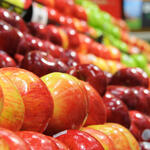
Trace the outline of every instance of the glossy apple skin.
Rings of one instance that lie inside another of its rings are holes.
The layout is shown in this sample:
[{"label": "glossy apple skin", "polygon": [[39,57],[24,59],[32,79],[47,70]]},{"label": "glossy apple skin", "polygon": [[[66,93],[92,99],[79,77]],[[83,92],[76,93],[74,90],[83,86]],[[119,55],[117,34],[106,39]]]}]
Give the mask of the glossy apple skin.
[{"label": "glossy apple skin", "polygon": [[0,20],[0,44],[1,42],[0,47],[0,49],[5,51],[11,56],[13,56],[16,52],[16,51],[18,44],[23,36],[22,32],[21,32],[18,30],[14,28],[10,25],[4,21],[2,20]]},{"label": "glossy apple skin", "polygon": [[3,150],[10,150],[9,144],[4,140],[5,139],[0,138],[0,149]]},{"label": "glossy apple skin", "polygon": [[86,119],[87,119],[88,107],[88,100],[86,91],[84,86],[79,80],[72,76],[64,73],[60,73],[56,72],[57,73],[51,73],[47,75],[46,75],[41,78],[47,86],[52,95],[52,97],[54,101],[54,113],[52,118],[49,122],[48,126],[45,133],[49,135],[51,135],[67,129],[79,129],[84,124]]},{"label": "glossy apple skin", "polygon": [[2,88],[0,85],[0,116],[3,108],[4,100],[4,98]]},{"label": "glossy apple skin", "polygon": [[89,108],[88,117],[86,121],[84,126],[92,125],[97,124],[104,124],[106,122],[107,114],[105,106],[103,102],[103,100],[101,96],[99,94],[89,83],[82,81],[82,82],[85,86],[85,90],[86,88],[89,104]]},{"label": "glossy apple skin", "polygon": [[113,142],[116,150],[126,150],[124,149],[128,150],[131,150],[131,148],[129,144],[127,139],[124,134],[117,129],[116,129],[112,127],[108,126],[106,124],[104,125],[96,125],[88,126],[88,128],[96,129],[97,130],[102,132],[108,136]]},{"label": "glossy apple skin", "polygon": [[138,142],[128,129],[123,126],[119,124],[113,123],[107,123],[105,124],[111,127],[113,127],[117,129],[124,134],[127,139],[132,150],[140,150],[140,147]]},{"label": "glossy apple skin", "polygon": [[0,50],[0,68],[7,67],[16,67],[16,63],[14,59],[8,55],[5,51]]},{"label": "glossy apple skin", "polygon": [[143,87],[132,87],[128,88],[130,87],[118,86],[108,86],[107,88],[108,92],[109,92],[116,97],[120,99],[127,105],[130,110],[137,110],[142,112],[148,115],[150,115],[150,91],[147,89]]},{"label": "glossy apple skin", "polygon": [[134,111],[133,109],[133,111],[129,111],[131,122],[130,130],[131,132],[135,137],[138,141],[145,141],[150,142],[150,136],[149,138],[150,130],[150,117],[138,111]]},{"label": "glossy apple skin", "polygon": [[6,21],[6,22],[14,27],[18,28],[21,32],[28,32],[28,29],[24,21],[21,17],[22,16],[20,16],[14,12],[10,12],[9,10],[2,8],[0,8],[0,19]]},{"label": "glossy apple skin", "polygon": [[74,76],[81,80],[86,81],[89,83],[98,91],[100,95],[103,95],[105,93],[107,84],[107,79],[104,73],[101,69],[94,65],[90,64],[82,64],[71,68],[66,72],[69,73],[69,74]]},{"label": "glossy apple skin", "polygon": [[110,138],[105,134],[104,133],[94,129],[86,127],[87,128],[81,128],[81,131],[87,132],[89,134],[94,137],[101,143],[104,148],[104,150],[115,150],[114,144]]},{"label": "glossy apple skin", "polygon": [[13,132],[9,130],[4,128],[0,128],[0,139],[4,140],[4,142],[6,142],[8,149],[5,150],[30,150],[30,149],[27,144],[22,140],[24,139],[22,139]]},{"label": "glossy apple skin", "polygon": [[33,51],[29,52],[25,55],[23,60],[20,66],[20,67],[28,70],[34,73],[40,77],[49,73],[56,72],[66,72],[68,69],[67,65],[63,62],[60,60],[56,59],[51,55],[48,53],[41,51]]},{"label": "glossy apple skin", "polygon": [[26,144],[28,145],[31,150],[59,150],[56,145],[53,141],[43,134],[37,132],[29,131],[19,131],[21,132],[17,132],[16,134],[23,139]]},{"label": "glossy apple skin", "polygon": [[82,149],[91,150],[104,150],[104,149],[98,140],[89,134],[85,132],[77,130],[67,130],[63,131],[53,136],[57,139],[61,141],[66,145],[72,150],[84,150]]},{"label": "glossy apple skin", "polygon": [[20,94],[16,87],[13,84],[9,78],[2,73],[0,73],[0,85],[2,89],[4,99],[3,102],[3,106],[2,111],[0,117],[0,126],[11,130],[13,131],[17,131],[21,129],[23,123],[25,110],[24,104]]},{"label": "glossy apple skin", "polygon": [[25,108],[25,116],[24,121],[22,126],[22,130],[26,130],[42,132],[46,129],[49,120],[52,116],[53,112],[53,100],[49,91],[48,92],[48,88],[46,86],[39,77],[32,73],[26,70],[19,68],[11,67],[7,67],[9,68],[2,68],[0,71],[1,72],[6,75],[17,88],[20,93],[22,98],[24,102]]},{"label": "glossy apple skin", "polygon": [[118,98],[114,96],[108,92],[106,92],[103,98],[103,101],[106,107],[107,113],[107,122],[111,122],[118,123],[128,128],[130,127],[130,119],[128,111],[128,109],[125,103]]},{"label": "glossy apple skin", "polygon": [[59,150],[69,150],[69,149],[64,143],[57,139],[50,136],[47,136],[47,138],[48,138],[55,143]]},{"label": "glossy apple skin", "polygon": [[150,148],[150,143],[148,142],[140,142],[140,147],[141,149],[139,150],[149,150]]},{"label": "glossy apple skin", "polygon": [[138,68],[125,68],[121,69],[115,73],[112,77],[111,82],[110,80],[110,85],[116,85],[131,86],[141,86],[147,88],[148,88],[148,77],[147,75],[142,69]]},{"label": "glossy apple skin", "polygon": [[23,38],[22,38],[17,47],[17,53],[25,55],[28,52],[33,50],[37,50],[44,51],[49,53],[54,57],[58,58],[63,55],[64,49],[61,47],[55,45],[48,41],[45,41],[33,36],[29,34],[24,34]]}]

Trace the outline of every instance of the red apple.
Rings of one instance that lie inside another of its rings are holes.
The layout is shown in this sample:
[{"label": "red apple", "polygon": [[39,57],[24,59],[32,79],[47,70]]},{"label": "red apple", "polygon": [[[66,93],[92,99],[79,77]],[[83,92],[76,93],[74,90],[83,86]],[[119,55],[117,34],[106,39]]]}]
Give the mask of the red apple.
[{"label": "red apple", "polygon": [[66,130],[62,132],[61,132],[56,135],[53,136],[57,138],[56,139],[60,140],[61,141],[66,145],[72,150],[84,150],[82,149],[89,150],[104,150],[104,149],[100,142],[95,138],[89,134],[85,132],[76,130]]},{"label": "red apple", "polygon": [[94,137],[101,143],[104,148],[104,150],[115,150],[115,147],[113,141],[105,134],[104,133],[94,129],[86,127],[87,128],[81,128],[81,131],[87,132],[89,134]]},{"label": "red apple", "polygon": [[89,110],[88,117],[86,121],[84,126],[98,124],[104,124],[106,121],[107,117],[105,105],[104,106],[103,100],[102,98],[96,90],[97,89],[95,89],[88,83],[83,81],[81,82],[85,85],[85,89],[86,89],[89,102]]},{"label": "red apple", "polygon": [[45,75],[49,73],[56,72],[66,72],[68,68],[67,65],[60,60],[59,59],[55,59],[53,56],[48,53],[41,51],[32,51],[27,53],[25,54],[27,55],[25,55],[20,67],[28,70],[32,72],[41,77],[41,76]]},{"label": "red apple", "polygon": [[52,95],[54,102],[54,113],[52,118],[49,122],[48,127],[46,130],[46,134],[50,135],[56,133],[57,133],[66,129],[79,129],[85,122],[86,117],[87,119],[88,105],[88,99],[87,97],[85,88],[83,84],[79,80],[72,76],[64,73],[59,73],[55,72],[57,73],[52,73],[44,76],[41,78],[47,86]]},{"label": "red apple", "polygon": [[130,130],[131,132],[135,137],[138,141],[145,141],[150,142],[150,117],[138,111],[132,110],[134,111],[129,111],[131,122]]},{"label": "red apple", "polygon": [[5,148],[0,150],[30,150],[28,146],[23,140],[23,139],[18,136],[13,132],[4,128],[0,128],[0,148]]},{"label": "red apple", "polygon": [[106,125],[96,125],[88,126],[88,128],[96,129],[96,130],[100,131],[109,136],[109,137],[113,142],[116,150],[131,150],[131,148],[127,139],[123,133],[117,129],[113,127],[109,126],[105,124]]},{"label": "red apple", "polygon": [[150,142],[140,142],[140,147],[141,149],[139,150],[149,150],[150,148]]},{"label": "red apple", "polygon": [[[41,79],[34,74],[26,70],[18,68],[10,67],[8,68],[4,68],[0,69],[0,73],[1,72],[6,75],[17,88],[19,91],[24,102],[25,108],[25,116],[22,128],[22,130],[28,130],[42,132],[46,129],[49,120],[52,116],[53,110],[53,101],[49,91],[45,84],[43,83]],[[14,119],[13,117],[10,119]]]},{"label": "red apple", "polygon": [[8,55],[5,51],[1,50],[0,51],[0,68],[7,67],[16,67],[16,63],[13,58]]},{"label": "red apple", "polygon": [[23,32],[27,32],[28,30],[28,29],[24,21],[21,17],[22,16],[20,16],[14,12],[12,12],[6,9],[2,8],[0,8],[0,19],[5,21],[9,24],[10,24],[14,27],[18,28],[19,30]]},{"label": "red apple", "polygon": [[[21,129],[23,123],[25,110],[23,100],[19,92],[15,86],[7,76],[6,76],[2,73],[0,73],[0,84],[3,94],[3,108],[1,103],[2,110],[0,116],[0,126],[14,131],[17,131]],[[2,99],[2,94],[0,94],[0,99]]]},{"label": "red apple", "polygon": [[90,64],[81,64],[83,65],[78,65],[69,69],[68,72],[70,74],[80,79],[81,80],[87,81],[89,83],[98,91],[100,95],[103,95],[105,92],[107,84],[107,79],[104,73],[101,69],[94,65]]},{"label": "red apple", "polygon": [[59,150],[56,145],[51,139],[46,136],[42,134],[37,132],[27,131],[19,131],[21,132],[17,132],[17,135],[22,138],[27,145],[28,145],[31,150]]},{"label": "red apple", "polygon": [[18,30],[12,27],[12,26],[1,20],[0,21],[0,49],[6,51],[9,55],[13,56],[16,53],[17,47],[21,39],[22,37],[23,39],[23,34]]},{"label": "red apple", "polygon": [[110,84],[112,85],[116,85],[131,86],[142,86],[146,88],[148,88],[148,77],[146,73],[141,69],[139,68],[124,68],[122,69],[121,69],[114,74],[111,79]]},{"label": "red apple", "polygon": [[107,122],[111,122],[118,123],[125,126],[125,127],[129,128],[130,126],[130,119],[128,111],[128,109],[125,103],[118,98],[114,96],[108,92],[106,92],[103,98],[103,101],[106,107],[107,113]]},{"label": "red apple", "polygon": [[59,150],[69,150],[69,148],[63,143],[59,140],[50,136],[47,136],[49,139],[55,143]]}]

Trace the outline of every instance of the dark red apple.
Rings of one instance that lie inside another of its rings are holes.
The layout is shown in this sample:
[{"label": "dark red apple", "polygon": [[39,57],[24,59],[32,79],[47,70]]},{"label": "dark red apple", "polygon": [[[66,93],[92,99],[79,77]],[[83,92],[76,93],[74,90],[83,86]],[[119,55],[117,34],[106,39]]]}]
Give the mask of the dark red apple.
[{"label": "dark red apple", "polygon": [[[10,149],[11,150],[30,150],[28,146],[23,140],[24,139],[22,139],[13,132],[4,128],[0,128],[0,140],[2,139],[6,144],[7,142],[7,146],[8,148],[9,146],[8,150]],[[5,148],[4,146],[4,150],[5,150]],[[6,150],[8,149],[6,147]],[[1,144],[0,146],[1,148]]]},{"label": "dark red apple", "polygon": [[29,34],[24,34],[24,38],[22,38],[17,48],[17,53],[25,55],[28,52],[33,50],[37,50],[44,51],[49,53],[53,56],[57,58],[61,57],[63,55],[64,49],[61,47],[55,45],[48,41],[45,41],[33,36]]},{"label": "dark red apple", "polygon": [[145,141],[150,142],[150,117],[138,111],[136,111],[132,110],[134,111],[129,111],[131,123],[130,128],[131,133],[133,134],[138,141]]},{"label": "dark red apple", "polygon": [[15,28],[14,28],[10,25],[4,21],[2,20],[0,20],[0,49],[6,51],[9,55],[13,56],[16,52],[18,44],[23,36],[22,32],[21,32]]},{"label": "dark red apple", "polygon": [[5,51],[1,50],[0,51],[0,68],[7,67],[16,67],[16,63],[14,59],[8,55]]},{"label": "dark red apple", "polygon": [[104,73],[101,69],[94,65],[90,64],[80,64],[82,65],[78,65],[69,69],[68,72],[70,74],[76,77],[81,80],[86,81],[92,85],[99,93],[100,95],[104,95],[105,91],[106,91],[107,81],[106,75]]},{"label": "dark red apple", "polygon": [[48,53],[41,51],[33,51],[29,52],[25,55],[23,60],[20,66],[20,67],[28,70],[32,72],[41,77],[41,76],[45,75],[49,73],[56,72],[66,72],[68,68],[67,65],[60,60],[56,59]]},{"label": "dark red apple", "polygon": [[121,69],[115,73],[112,77],[111,82],[110,80],[110,85],[116,85],[131,86],[142,86],[146,88],[148,88],[148,77],[147,75],[142,69],[138,68],[125,68]]},{"label": "dark red apple", "polygon": [[150,142],[141,142],[139,143],[140,145],[141,150],[150,150]]},{"label": "dark red apple", "polygon": [[150,115],[150,91],[147,89],[143,87],[132,87],[128,88],[130,87],[118,86],[108,86],[107,89],[110,93],[120,99],[127,105],[130,110],[138,110],[148,115]]},{"label": "dark red apple", "polygon": [[2,8],[0,8],[0,19],[6,21],[6,22],[14,27],[18,28],[20,31],[24,32],[28,32],[28,29],[24,21],[21,17],[22,16],[20,16],[14,12],[10,12],[9,10]]},{"label": "dark red apple", "polygon": [[103,101],[106,107],[107,113],[107,122],[111,122],[118,123],[128,128],[130,127],[130,119],[127,106],[125,105],[123,101],[122,101],[118,98],[112,95],[111,93],[107,92],[106,92],[103,98]]},{"label": "dark red apple", "polygon": [[49,138],[43,134],[35,132],[29,131],[19,131],[21,132],[17,132],[17,135],[21,137],[26,143],[30,148],[32,150],[59,150],[55,143]]},{"label": "dark red apple", "polygon": [[83,131],[75,130],[66,130],[64,131],[59,133],[53,136],[57,139],[61,141],[66,145],[72,150],[84,150],[82,149],[87,150],[104,150],[104,149],[99,141],[95,138],[89,134]]}]

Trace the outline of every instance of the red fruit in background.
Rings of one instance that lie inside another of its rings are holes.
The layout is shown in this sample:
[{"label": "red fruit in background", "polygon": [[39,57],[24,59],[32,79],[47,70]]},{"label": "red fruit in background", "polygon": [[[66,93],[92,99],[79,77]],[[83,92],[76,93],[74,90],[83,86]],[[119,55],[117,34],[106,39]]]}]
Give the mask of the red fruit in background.
[{"label": "red fruit in background", "polygon": [[5,51],[1,50],[0,51],[0,68],[7,67],[16,67],[16,63],[14,59],[8,55]]},{"label": "red fruit in background", "polygon": [[68,69],[67,65],[60,60],[56,59],[48,53],[40,51],[32,51],[27,53],[25,54],[27,55],[25,55],[23,60],[20,66],[20,67],[28,70],[34,73],[40,77],[49,73],[56,72],[66,72]]},{"label": "red fruit in background", "polygon": [[16,53],[14,57],[15,61],[16,60],[18,68],[19,67],[20,67],[21,64],[23,59],[24,59],[24,55],[23,55]]},{"label": "red fruit in background", "polygon": [[84,150],[82,149],[89,150],[104,150],[104,149],[98,140],[97,141],[94,137],[87,133],[82,131],[74,130],[67,130],[63,131],[53,136],[57,139],[61,141],[66,145],[72,150]]},{"label": "red fruit in background", "polygon": [[129,111],[130,118],[131,122],[130,129],[131,132],[135,137],[138,141],[145,141],[150,142],[150,117],[138,111],[136,111],[132,110],[134,111]]},{"label": "red fruit in background", "polygon": [[125,105],[123,101],[122,101],[118,98],[112,95],[108,92],[106,92],[103,98],[103,101],[106,107],[107,113],[107,122],[119,123],[120,124],[128,128],[130,127],[130,120],[127,106]]},{"label": "red fruit in background", "polygon": [[28,145],[31,150],[59,150],[56,145],[51,139],[44,135],[36,132],[28,131],[22,131],[15,133],[24,140],[27,145]]},{"label": "red fruit in background", "polygon": [[106,111],[105,104],[104,106],[103,100],[102,98],[96,90],[96,89],[93,88],[89,83],[83,82],[84,86],[85,84],[85,89],[86,89],[89,102],[89,110],[88,117],[86,121],[84,126],[92,125],[97,124],[104,124],[106,121],[107,116]]},{"label": "red fruit in background", "polygon": [[10,12],[9,10],[2,8],[0,8],[0,19],[6,21],[6,22],[14,27],[18,28],[20,31],[24,32],[28,32],[28,29],[24,21],[21,17],[22,16],[20,16],[14,12]]},{"label": "red fruit in background", "polygon": [[37,50],[44,51],[49,53],[54,57],[58,58],[62,56],[64,51],[64,49],[49,42],[50,41],[46,41],[40,40],[40,39],[29,34],[24,34],[24,39],[23,37],[18,45],[17,49],[17,53],[25,55],[28,52],[33,50]]},{"label": "red fruit in background", "polygon": [[106,76],[107,80],[107,84],[109,84],[109,82],[110,82],[113,75],[111,73],[104,71],[104,73]]},{"label": "red fruit in background", "polygon": [[[4,147],[4,150],[6,149],[7,150],[7,148],[11,150],[30,150],[28,146],[23,140],[23,139],[18,136],[13,132],[4,128],[0,128],[0,140],[2,139],[5,143],[6,141],[7,146],[9,147],[5,148],[7,147]],[[1,148],[1,144],[0,146]]]},{"label": "red fruit in background", "polygon": [[0,49],[6,51],[9,55],[13,56],[16,52],[19,41],[20,43],[21,38],[23,38],[23,34],[18,30],[12,27],[12,26],[1,20],[0,21]]},{"label": "red fruit in background", "polygon": [[47,136],[49,139],[55,143],[59,150],[69,150],[69,148],[63,143],[59,140],[50,136]]},{"label": "red fruit in background", "polygon": [[147,89],[143,87],[132,87],[128,88],[130,87],[116,86],[108,86],[107,90],[113,95],[118,98],[122,100],[128,107],[131,110],[138,110],[146,114],[150,115],[150,91]]},{"label": "red fruit in background", "polygon": [[32,73],[26,70],[20,68],[10,67],[8,68],[4,68],[0,69],[0,72],[4,74],[10,79],[14,86],[16,86],[23,100],[25,107],[25,114],[24,121],[22,126],[22,130],[26,130],[42,132],[45,130],[48,124],[48,122],[51,118],[53,113],[53,100],[49,91],[48,92],[48,88],[46,86],[39,77]]},{"label": "red fruit in background", "polygon": [[86,81],[92,85],[99,93],[101,95],[103,95],[105,92],[107,84],[107,79],[104,73],[101,69],[94,65],[90,64],[81,64],[83,65],[78,65],[69,69],[68,72],[70,74],[76,77],[81,80]]},{"label": "red fruit in background", "polygon": [[110,85],[116,85],[131,86],[142,86],[146,88],[148,88],[148,77],[147,75],[142,69],[138,68],[125,68],[121,69],[115,73],[112,77],[111,82],[110,80]]}]

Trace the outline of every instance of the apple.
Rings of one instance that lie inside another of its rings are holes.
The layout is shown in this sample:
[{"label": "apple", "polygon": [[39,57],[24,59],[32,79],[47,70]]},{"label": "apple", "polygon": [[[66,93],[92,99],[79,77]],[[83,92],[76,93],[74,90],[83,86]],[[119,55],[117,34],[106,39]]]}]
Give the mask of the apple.
[{"label": "apple", "polygon": [[132,87],[116,86],[108,86],[107,89],[108,93],[109,92],[116,97],[120,99],[127,105],[130,110],[137,110],[142,112],[148,115],[150,115],[150,108],[149,110],[150,104],[150,90],[147,89],[143,87]]},{"label": "apple", "polygon": [[113,142],[116,150],[131,150],[131,148],[127,139],[123,133],[117,129],[112,127],[105,124],[106,125],[96,125],[88,126],[88,128],[96,129],[97,130],[102,132],[107,135],[108,135],[108,136]]},{"label": "apple", "polygon": [[141,141],[150,142],[150,117],[138,111],[134,110],[130,111],[129,111],[131,122],[130,131],[135,137],[138,141]]},{"label": "apple", "polygon": [[40,133],[31,131],[21,131],[16,133],[19,137],[23,139],[26,144],[28,145],[31,150],[59,150],[56,145],[51,139],[44,135]]},{"label": "apple", "polygon": [[86,81],[92,85],[99,93],[101,95],[103,95],[105,93],[107,84],[107,80],[106,76],[102,70],[96,66],[91,64],[80,64],[82,65],[78,65],[70,68],[67,72],[67,73],[76,77],[80,79],[81,80]]},{"label": "apple", "polygon": [[24,57],[24,58],[21,63],[20,67],[28,70],[34,73],[40,77],[49,73],[56,72],[66,72],[68,69],[67,65],[65,63],[58,59],[56,59],[51,55],[48,53],[42,51],[38,51],[34,50],[35,51],[28,52]]},{"label": "apple", "polygon": [[89,150],[104,150],[104,149],[100,142],[95,138],[89,134],[83,131],[75,130],[67,130],[63,131],[53,136],[57,139],[61,141],[66,145],[72,150],[84,150],[82,149]]},{"label": "apple", "polygon": [[94,137],[101,143],[104,148],[104,150],[115,150],[114,144],[110,138],[105,134],[104,133],[94,129],[86,127],[87,128],[81,128],[81,131],[87,132],[89,134]]},{"label": "apple", "polygon": [[111,85],[116,85],[131,86],[141,86],[147,88],[148,88],[148,77],[147,75],[142,69],[138,68],[124,68],[122,69],[121,69],[114,74],[111,79],[110,84]]},{"label": "apple", "polygon": [[20,16],[14,12],[12,12],[6,9],[2,8],[0,8],[0,19],[5,21],[9,24],[10,24],[14,27],[18,28],[20,31],[24,32],[28,32],[28,29],[24,21],[21,17],[22,16]]},{"label": "apple", "polygon": [[107,122],[111,122],[118,123],[125,126],[125,127],[129,128],[130,126],[130,118],[129,116],[128,109],[125,103],[118,98],[112,95],[111,93],[107,92],[106,92],[103,98],[103,101],[106,107],[107,113]]},{"label": "apple", "polygon": [[47,136],[49,139],[55,143],[59,150],[69,150],[69,148],[63,143],[59,140],[53,137],[49,136]]},{"label": "apple", "polygon": [[[10,79],[14,86],[16,86],[21,95],[22,98],[25,106],[25,116],[24,121],[22,126],[22,130],[28,130],[42,132],[46,129],[49,120],[52,116],[53,112],[53,100],[49,91],[47,87],[39,77],[32,73],[26,70],[19,68],[11,67],[7,67],[9,68],[4,68],[0,69],[0,72],[4,74]],[[11,119],[14,120],[14,119],[13,115]],[[8,94],[10,93],[8,92],[7,92]]]},{"label": "apple", "polygon": [[132,150],[140,150],[139,143],[138,142],[128,129],[123,126],[119,124],[113,123],[106,123],[106,125],[113,127],[117,129],[123,133],[126,137]]},{"label": "apple", "polygon": [[10,25],[4,21],[2,20],[0,20],[0,44],[1,42],[0,47],[0,49],[5,51],[11,56],[13,56],[16,52],[16,51],[18,44],[23,36],[22,32],[21,32],[18,30],[14,28]]},{"label": "apple", "polygon": [[0,51],[0,68],[7,67],[16,67],[16,63],[14,59],[8,55],[5,51],[1,50]]},{"label": "apple", "polygon": [[4,98],[2,88],[0,85],[0,116],[3,108],[4,100]]},{"label": "apple", "polygon": [[54,113],[52,117],[53,118],[49,120],[48,126],[45,133],[49,135],[51,135],[67,129],[78,129],[82,126],[83,126],[87,117],[88,109],[88,100],[86,91],[84,85],[76,78],[70,75],[63,73],[55,72],[57,73],[51,73],[42,77],[41,78],[47,86],[52,95],[53,101],[54,99]]},{"label": "apple", "polygon": [[141,150],[149,150],[150,148],[150,143],[148,142],[140,142],[140,146]]},{"label": "apple", "polygon": [[0,149],[3,150],[30,150],[28,146],[23,140],[23,139],[18,136],[13,132],[9,130],[4,128],[0,128]]},{"label": "apple", "polygon": [[23,123],[25,110],[24,104],[20,94],[16,87],[13,84],[9,78],[2,73],[0,73],[0,84],[2,91],[3,94],[0,93],[0,99],[2,102],[2,94],[3,96],[3,108],[1,103],[1,105],[2,111],[1,109],[0,120],[0,126],[14,131],[17,131],[21,129]]},{"label": "apple", "polygon": [[97,89],[95,89],[88,83],[83,81],[81,82],[85,85],[85,89],[86,89],[89,102],[89,108],[88,117],[86,121],[84,126],[92,125],[97,124],[104,124],[106,121],[107,117],[105,105],[104,106],[103,100],[102,98],[96,90]]}]

